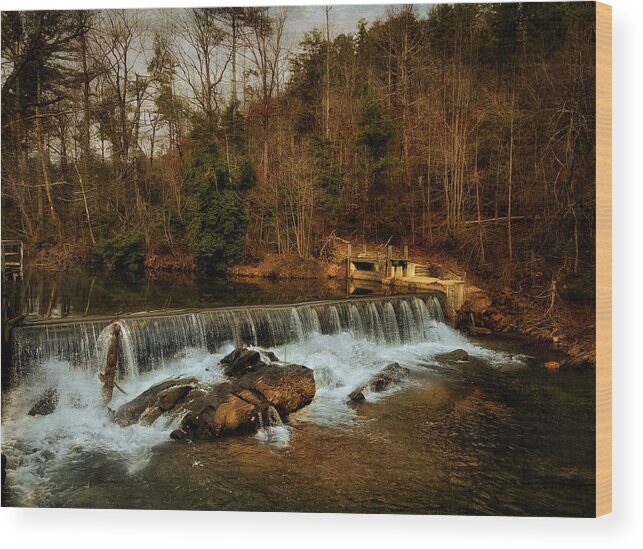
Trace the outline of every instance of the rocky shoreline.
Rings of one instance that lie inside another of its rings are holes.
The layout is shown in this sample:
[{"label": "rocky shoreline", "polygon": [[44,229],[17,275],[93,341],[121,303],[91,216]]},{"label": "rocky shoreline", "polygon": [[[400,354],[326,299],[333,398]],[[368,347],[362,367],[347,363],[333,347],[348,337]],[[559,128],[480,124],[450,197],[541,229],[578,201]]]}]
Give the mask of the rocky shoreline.
[{"label": "rocky shoreline", "polygon": [[556,367],[550,365],[550,369],[566,368],[575,369],[594,369],[596,362],[595,338],[589,337],[574,338],[554,328],[546,327],[547,322],[542,322],[537,311],[532,311],[526,297],[518,296],[508,288],[501,289],[497,295],[491,296],[479,287],[468,285],[466,289],[466,299],[456,318],[456,327],[463,332],[478,336],[484,336],[496,334],[513,334],[526,336],[542,342],[567,355],[566,359],[556,363]]}]

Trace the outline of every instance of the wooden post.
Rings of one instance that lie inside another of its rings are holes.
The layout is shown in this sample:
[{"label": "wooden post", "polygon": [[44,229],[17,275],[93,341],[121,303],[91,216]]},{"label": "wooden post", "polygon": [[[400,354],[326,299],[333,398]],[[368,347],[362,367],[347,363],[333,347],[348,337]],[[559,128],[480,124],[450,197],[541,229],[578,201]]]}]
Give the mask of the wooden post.
[{"label": "wooden post", "polygon": [[404,249],[403,256],[405,260],[408,260],[409,258],[409,252],[408,245],[404,245]]},{"label": "wooden post", "polygon": [[351,264],[352,246],[349,242],[347,245],[347,279],[350,279],[351,271],[350,266]]},{"label": "wooden post", "polygon": [[386,272],[386,277],[391,277],[392,275],[392,246],[388,245],[387,248]]}]

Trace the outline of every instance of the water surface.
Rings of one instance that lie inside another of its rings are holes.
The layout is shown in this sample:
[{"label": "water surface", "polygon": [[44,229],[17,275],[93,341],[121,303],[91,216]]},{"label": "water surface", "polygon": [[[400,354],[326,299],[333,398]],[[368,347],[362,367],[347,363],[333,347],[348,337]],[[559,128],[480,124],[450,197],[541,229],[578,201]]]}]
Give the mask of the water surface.
[{"label": "water surface", "polygon": [[[6,504],[21,506],[383,513],[480,514],[592,516],[594,512],[595,470],[594,372],[548,372],[541,363],[558,355],[522,339],[466,338],[436,318],[426,318],[423,328],[406,327],[397,307],[398,329],[405,337],[377,341],[352,325],[323,334],[313,329],[272,349],[281,359],[306,365],[314,369],[317,391],[314,402],[284,423],[266,428],[255,435],[230,437],[207,443],[176,443],[167,438],[177,420],[161,419],[148,427],[138,425],[122,428],[108,421],[94,370],[71,367],[66,361],[50,360],[33,376],[3,396],[3,450],[10,458]],[[230,342],[215,350],[192,348],[154,368],[125,378],[122,383],[129,396],[117,394],[113,405],[118,406],[154,383],[173,375],[194,375],[209,383],[224,380],[217,361],[234,347]],[[230,304],[235,300],[299,301],[331,296],[340,290],[316,283],[312,292],[292,284],[263,286],[252,295],[233,283],[219,282],[220,293],[208,282],[194,289],[181,285],[182,303]],[[392,360],[411,369],[411,378],[384,394],[367,394],[367,401],[357,407],[347,403],[347,395]],[[54,383],[61,387],[61,405],[48,417],[30,417],[26,413],[39,393]],[[439,359],[439,353],[463,347],[472,357],[467,363],[447,364]],[[128,303],[155,303],[161,289],[131,294]],[[93,294],[93,312],[113,312],[114,302]],[[70,299],[74,313],[83,307]]]}]

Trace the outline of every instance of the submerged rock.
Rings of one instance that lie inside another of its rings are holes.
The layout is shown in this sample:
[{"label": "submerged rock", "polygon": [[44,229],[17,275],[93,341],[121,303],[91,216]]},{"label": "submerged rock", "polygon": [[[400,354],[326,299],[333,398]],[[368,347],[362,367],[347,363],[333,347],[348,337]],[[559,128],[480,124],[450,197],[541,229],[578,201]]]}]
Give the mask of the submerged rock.
[{"label": "submerged rock", "polygon": [[28,415],[34,416],[37,415],[48,415],[54,412],[57,407],[59,400],[59,392],[58,387],[54,386],[43,392],[33,407],[29,410]]},{"label": "submerged rock", "polygon": [[556,361],[548,361],[543,364],[544,368],[548,370],[558,370],[560,367],[560,363]]},{"label": "submerged rock", "polygon": [[186,433],[179,429],[174,429],[170,434],[170,438],[173,440],[182,440],[186,438],[187,437]]},{"label": "submerged rock", "polygon": [[364,388],[360,388],[351,392],[348,397],[351,401],[356,402],[362,402],[365,400],[365,396],[363,393]]},{"label": "submerged rock", "polygon": [[448,362],[461,362],[469,360],[469,355],[465,350],[461,349],[457,349],[448,353],[439,354],[436,358]]},{"label": "submerged rock", "polygon": [[261,353],[271,361],[269,362],[281,362],[280,359],[276,356],[274,352],[270,351],[261,350]]},{"label": "submerged rock", "polygon": [[377,392],[381,392],[387,389],[394,383],[399,383],[410,375],[410,370],[401,366],[397,363],[391,363],[384,368],[379,372],[364,386],[353,391],[349,395],[349,400],[356,402],[361,402],[365,400],[364,391]]}]

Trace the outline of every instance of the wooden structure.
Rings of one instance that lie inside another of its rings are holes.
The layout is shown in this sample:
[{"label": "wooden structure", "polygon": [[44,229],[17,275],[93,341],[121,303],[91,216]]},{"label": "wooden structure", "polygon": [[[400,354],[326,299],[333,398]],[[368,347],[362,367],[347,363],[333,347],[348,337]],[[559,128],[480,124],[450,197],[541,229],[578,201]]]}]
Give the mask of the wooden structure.
[{"label": "wooden structure", "polygon": [[351,282],[381,285],[386,285],[407,290],[418,291],[436,291],[444,294],[446,306],[445,312],[450,321],[454,321],[457,312],[465,301],[465,291],[464,280],[458,278],[446,279],[430,276],[427,266],[413,262],[409,259],[408,246],[404,246],[402,257],[394,257],[392,246],[387,246],[386,256],[382,257],[366,254],[353,254],[351,245],[349,243],[347,258],[347,279]]},{"label": "wooden structure", "polygon": [[3,276],[18,276],[22,277],[23,273],[24,254],[23,243],[19,240],[1,240],[1,264]]}]

